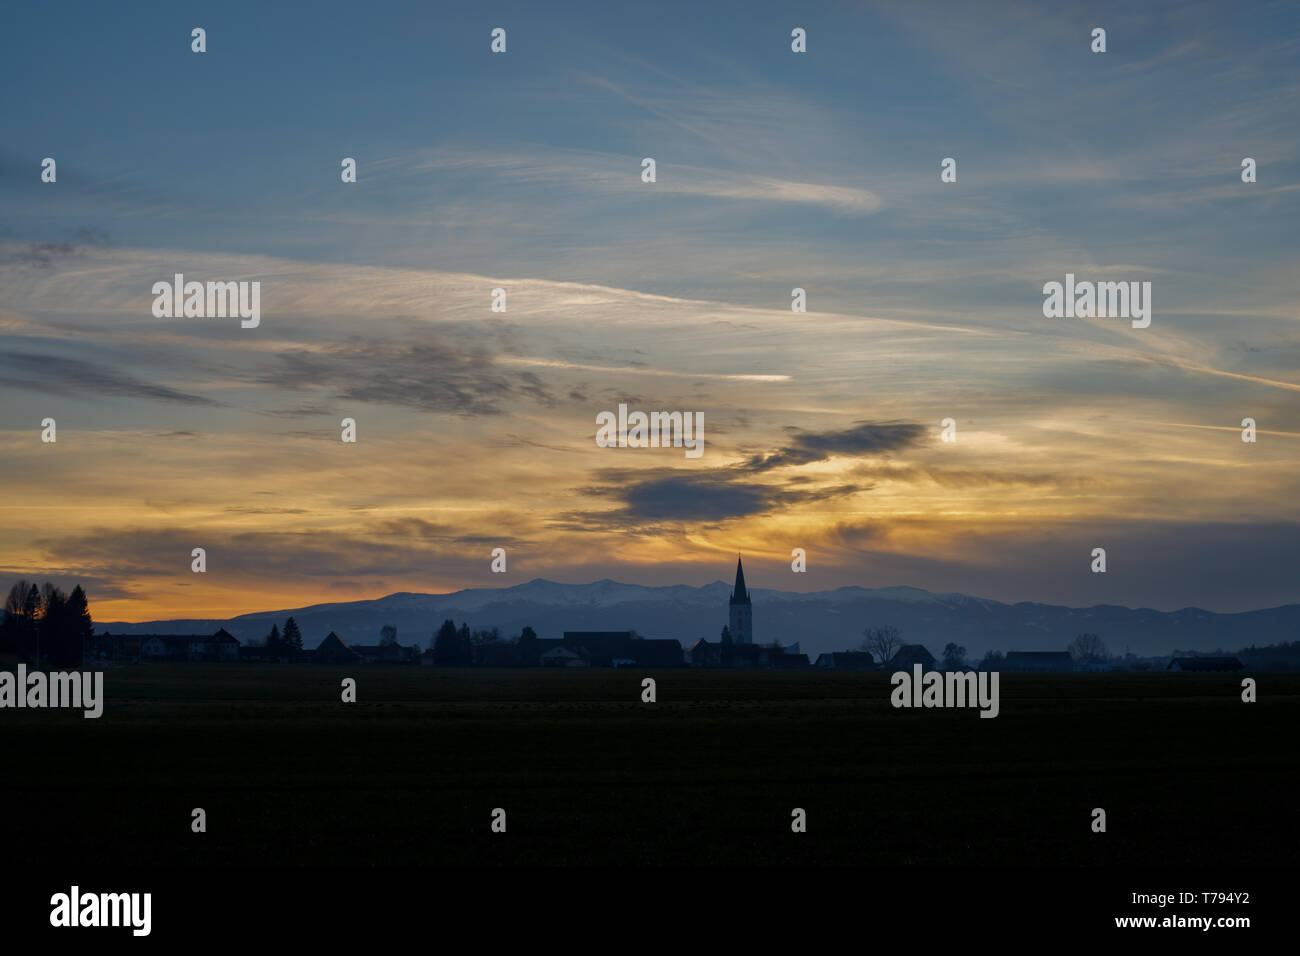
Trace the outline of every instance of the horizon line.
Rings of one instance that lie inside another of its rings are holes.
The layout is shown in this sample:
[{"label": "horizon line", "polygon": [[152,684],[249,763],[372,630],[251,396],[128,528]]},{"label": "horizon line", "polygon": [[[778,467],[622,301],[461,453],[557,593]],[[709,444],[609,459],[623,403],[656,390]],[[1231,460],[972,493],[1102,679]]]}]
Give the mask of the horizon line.
[{"label": "horizon line", "polygon": [[[567,582],[537,577],[520,583],[501,587],[469,587],[446,592],[424,591],[394,591],[377,597],[317,603],[290,608],[274,608],[246,612],[226,617],[192,617],[146,618],[138,620],[115,620],[95,623],[96,629],[113,624],[133,625],[171,621],[204,621],[227,622],[260,615],[286,613],[298,613],[342,605],[371,603],[401,596],[446,597],[480,591],[507,591],[537,583],[573,587],[588,587],[602,583],[649,590],[662,590],[682,587],[700,590],[718,585],[730,588],[726,581],[720,579],[703,585],[678,584],[658,585],[642,585],[606,578],[585,582]],[[860,585],[843,585],[825,590],[800,592],[750,585],[747,590],[801,596],[814,596],[849,590],[872,592],[909,590],[936,597],[956,596],[1006,607],[1015,607],[1027,604],[1081,610],[1112,608],[1135,612],[1146,611],[1161,614],[1172,614],[1194,611],[1221,616],[1262,612],[1300,606],[1300,601],[1236,611],[1214,611],[1195,605],[1189,605],[1165,611],[1155,608],[1102,603],[1084,606],[1053,604],[1030,600],[1007,602],[959,592],[937,592],[911,585],[891,585],[873,588]]]}]

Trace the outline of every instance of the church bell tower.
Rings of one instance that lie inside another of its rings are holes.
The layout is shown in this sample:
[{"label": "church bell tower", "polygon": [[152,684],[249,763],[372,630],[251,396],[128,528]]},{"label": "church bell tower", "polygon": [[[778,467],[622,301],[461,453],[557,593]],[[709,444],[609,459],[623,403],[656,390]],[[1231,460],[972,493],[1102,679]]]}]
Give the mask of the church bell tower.
[{"label": "church bell tower", "polygon": [[733,644],[753,644],[752,623],[752,609],[751,600],[746,588],[741,560],[738,555],[735,583],[729,604],[729,628]]}]

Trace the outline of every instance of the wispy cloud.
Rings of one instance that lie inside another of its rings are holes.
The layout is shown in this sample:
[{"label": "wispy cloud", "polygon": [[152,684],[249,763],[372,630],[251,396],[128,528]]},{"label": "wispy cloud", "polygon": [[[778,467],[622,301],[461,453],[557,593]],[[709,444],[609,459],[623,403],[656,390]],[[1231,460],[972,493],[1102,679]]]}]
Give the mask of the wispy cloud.
[{"label": "wispy cloud", "polygon": [[436,150],[412,158],[409,169],[429,172],[440,171],[479,175],[490,174],[495,182],[566,187],[590,198],[593,189],[626,196],[655,194],[682,195],[731,200],[820,205],[837,212],[863,214],[877,211],[882,205],[880,198],[866,188],[785,180],[750,172],[717,169],[675,162],[670,157],[656,157],[656,183],[648,184],[641,182],[641,157],[539,147],[525,152],[472,152],[461,150]]}]

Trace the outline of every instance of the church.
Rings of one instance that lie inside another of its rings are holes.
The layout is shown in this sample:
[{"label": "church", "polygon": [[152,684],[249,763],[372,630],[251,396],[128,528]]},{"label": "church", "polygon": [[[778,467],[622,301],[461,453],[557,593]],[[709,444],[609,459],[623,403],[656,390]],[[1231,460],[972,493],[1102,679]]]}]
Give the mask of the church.
[{"label": "church", "polygon": [[733,644],[753,644],[752,617],[752,603],[745,585],[744,574],[740,556],[738,557],[735,581],[729,604],[729,634]]},{"label": "church", "polygon": [[702,638],[696,641],[688,651],[688,662],[693,666],[713,666],[750,668],[761,667],[795,667],[808,665],[807,656],[800,653],[797,644],[783,648],[776,642],[762,646],[754,642],[752,599],[745,583],[742,559],[738,556],[735,579],[728,603],[728,626],[723,629],[720,641],[712,642]]}]

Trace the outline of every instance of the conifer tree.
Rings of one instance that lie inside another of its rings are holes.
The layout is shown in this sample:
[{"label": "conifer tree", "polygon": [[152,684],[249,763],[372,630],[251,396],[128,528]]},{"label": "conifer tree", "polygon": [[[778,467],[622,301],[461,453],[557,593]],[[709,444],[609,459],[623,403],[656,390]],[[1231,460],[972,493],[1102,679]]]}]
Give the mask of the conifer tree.
[{"label": "conifer tree", "polygon": [[528,666],[538,663],[538,638],[532,626],[525,626],[522,630],[517,642],[519,663]]},{"label": "conifer tree", "polygon": [[454,666],[457,661],[457,633],[453,620],[447,619],[435,635],[433,649],[435,666]]},{"label": "conifer tree", "polygon": [[55,666],[62,666],[71,662],[72,653],[67,646],[67,631],[65,625],[65,595],[48,581],[42,590],[39,620],[37,625],[40,651],[40,657]]},{"label": "conifer tree", "polygon": [[89,612],[87,596],[81,586],[77,584],[68,598],[64,610],[70,648],[75,652],[77,661],[82,661],[86,657],[94,632],[93,620]]},{"label": "conifer tree", "polygon": [[301,651],[303,646],[301,633],[297,624],[293,617],[289,617],[287,620],[283,638],[285,647],[291,656]]},{"label": "conifer tree", "polygon": [[283,648],[283,640],[281,636],[277,625],[274,624],[266,639],[266,645],[267,654],[274,658],[278,658]]},{"label": "conifer tree", "polygon": [[467,623],[463,622],[457,633],[456,650],[456,666],[468,666],[473,660],[473,643],[471,631]]}]

